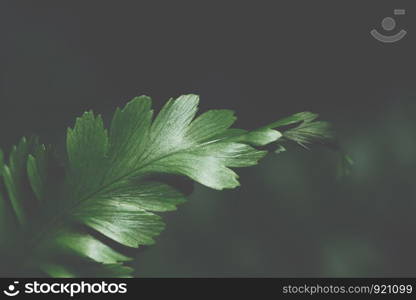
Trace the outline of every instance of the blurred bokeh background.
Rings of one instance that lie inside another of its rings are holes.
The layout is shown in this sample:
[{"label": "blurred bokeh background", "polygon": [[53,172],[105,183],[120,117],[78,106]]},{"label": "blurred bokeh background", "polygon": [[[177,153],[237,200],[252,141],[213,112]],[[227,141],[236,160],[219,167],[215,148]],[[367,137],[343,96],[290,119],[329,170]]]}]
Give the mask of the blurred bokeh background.
[{"label": "blurred bokeh background", "polygon": [[152,96],[158,108],[169,98],[194,92],[201,96],[201,109],[226,108],[235,110],[239,119],[236,125],[249,130],[296,112],[307,110],[316,112],[334,124],[343,147],[356,163],[349,177],[336,179],[337,155],[325,149],[314,148],[309,151],[296,149],[277,155],[270,154],[257,167],[239,170],[242,186],[236,190],[219,192],[197,185],[189,201],[176,212],[166,214],[167,228],[154,246],[140,249],[135,263],[139,277],[230,276],[416,276],[416,196],[415,176],[416,164],[416,109],[415,22],[411,11],[397,18],[397,29],[403,28],[409,31],[405,39],[395,44],[383,44],[371,38],[369,31],[374,28],[381,30],[380,22],[384,17],[393,16],[393,8],[406,8],[406,2],[369,1],[354,4],[350,1],[255,1],[250,5],[239,2],[217,5],[200,1],[162,3],[139,1],[1,1],[0,9],[0,146],[6,150],[23,135],[40,134],[42,140],[62,147],[65,129],[85,110],[93,109],[109,118],[116,107],[141,94]]}]

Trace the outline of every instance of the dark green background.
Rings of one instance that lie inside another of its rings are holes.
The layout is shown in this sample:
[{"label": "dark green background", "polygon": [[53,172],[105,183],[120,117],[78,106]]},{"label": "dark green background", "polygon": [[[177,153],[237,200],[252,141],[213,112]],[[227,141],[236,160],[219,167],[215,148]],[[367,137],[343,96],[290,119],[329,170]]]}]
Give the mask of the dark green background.
[{"label": "dark green background", "polygon": [[[415,38],[414,13],[406,2],[352,1],[256,1],[249,5],[240,2],[214,5],[199,1],[174,3],[135,1],[0,1],[0,146],[7,149],[23,135],[39,134],[45,142],[52,142],[62,147],[65,129],[85,110],[92,109],[109,117],[112,111],[136,95],[146,94],[155,98],[155,107],[160,107],[166,99],[186,93],[201,94],[201,109],[226,108],[235,110],[239,118],[237,126],[248,129],[260,126],[292,113],[305,110],[317,112],[333,123],[338,132],[343,146],[355,162],[352,174],[343,180],[336,180],[336,155],[324,149],[295,150],[278,155],[270,155],[257,167],[240,170],[242,187],[234,191],[216,192],[198,185],[189,201],[177,212],[166,214],[167,230],[159,237],[155,246],[138,250],[136,276],[416,276],[415,198],[416,138]],[[407,16],[397,17],[398,27],[409,30],[408,37],[396,44],[383,44],[374,40],[369,33],[385,16],[392,16],[393,8],[408,8]]]}]

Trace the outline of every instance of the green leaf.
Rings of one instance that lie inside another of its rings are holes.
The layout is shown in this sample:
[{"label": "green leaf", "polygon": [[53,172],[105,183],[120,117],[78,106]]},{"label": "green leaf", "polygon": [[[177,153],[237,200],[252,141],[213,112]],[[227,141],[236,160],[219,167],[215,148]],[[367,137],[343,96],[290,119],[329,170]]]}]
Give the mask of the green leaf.
[{"label": "green leaf", "polygon": [[51,246],[57,248],[53,250],[55,250],[64,253],[81,256],[81,257],[88,258],[101,263],[108,263],[110,264],[119,262],[123,262],[131,260],[131,258],[125,256],[115,251],[91,235],[86,233],[79,233],[72,230],[67,229],[60,232],[58,236],[53,240],[54,244]]},{"label": "green leaf", "polygon": [[79,208],[74,214],[75,219],[91,227],[110,238],[126,246],[137,247],[140,245],[150,245],[154,243],[153,237],[159,234],[164,228],[164,224],[159,216],[155,215],[152,211],[168,211],[176,209],[176,205],[185,202],[184,196],[169,186],[160,183],[150,182],[144,182],[140,183],[132,181],[126,181],[118,183],[118,186],[97,195],[81,204]]},{"label": "green leaf", "polygon": [[32,154],[28,154],[27,165],[27,173],[30,184],[32,189],[36,196],[39,201],[44,201],[46,197],[48,180],[48,167],[49,163],[48,150],[45,145],[37,144]]},{"label": "green leaf", "polygon": [[268,128],[263,128],[248,132],[243,132],[238,135],[234,136],[234,133],[231,133],[231,139],[236,142],[240,142],[247,143],[254,146],[264,146],[276,141],[282,137],[282,133],[276,130],[275,130]]},{"label": "green leaf", "polygon": [[33,195],[28,189],[28,184],[29,186],[26,170],[27,170],[26,166],[28,157],[33,150],[39,146],[37,138],[32,138],[28,140],[23,136],[18,145],[13,147],[9,157],[9,165],[3,164],[2,170],[3,168],[2,174],[4,179],[4,183],[14,212],[19,223],[22,226],[26,225],[28,216],[28,209],[32,204],[34,200]]},{"label": "green leaf", "polygon": [[110,137],[110,144],[108,156],[110,163],[109,169],[107,172],[107,182],[124,175],[126,170],[130,170],[134,166],[138,164],[146,148],[146,141],[148,140],[149,130],[153,113],[151,109],[151,99],[145,96],[135,98],[131,101],[121,111],[118,107],[111,122]]},{"label": "green leaf", "polygon": [[316,121],[319,115],[309,112],[301,112],[273,123],[267,126],[266,128],[278,128],[291,125],[297,124],[297,126],[293,128],[286,130],[283,135],[285,138],[298,144],[306,148],[308,144],[309,144],[331,140],[334,138],[334,133],[329,123],[324,121]]},{"label": "green leaf", "polygon": [[[24,139],[11,151],[8,165],[3,163],[3,155],[0,151],[0,170],[6,187],[8,198],[0,197],[0,218],[8,202],[13,209],[13,213],[24,229],[15,233],[19,249],[33,249],[31,256],[21,251],[15,255],[21,266],[29,266],[54,277],[95,276],[99,277],[130,276],[133,269],[124,265],[131,258],[122,253],[121,248],[153,244],[165,225],[158,213],[174,210],[187,199],[176,189],[174,182],[162,179],[169,174],[185,177],[208,187],[219,190],[239,187],[238,175],[233,168],[253,166],[268,153],[263,147],[275,142],[280,152],[284,149],[280,142],[287,140],[304,145],[330,138],[328,123],[315,121],[317,114],[301,113],[252,131],[230,128],[236,119],[231,110],[211,110],[196,116],[200,97],[193,95],[185,95],[168,101],[155,117],[148,96],[136,97],[123,108],[115,111],[109,130],[105,128],[101,116],[90,111],[77,118],[74,127],[67,129],[65,169],[65,176],[61,180],[51,172],[56,163],[51,157],[51,149],[38,143],[37,139]],[[279,128],[293,124],[297,126],[284,130]]]},{"label": "green leaf", "polygon": [[105,130],[101,116],[96,116],[91,112],[85,112],[82,117],[77,118],[74,129],[69,128],[67,132],[68,173],[68,178],[71,192],[73,193],[72,198],[75,200],[83,196],[90,191],[99,189],[104,175],[103,170],[105,170],[107,162],[106,156],[108,151],[108,141],[107,130]]},{"label": "green leaf", "polygon": [[[122,110],[117,110],[111,125],[110,138],[107,137],[100,118],[89,113],[78,119],[74,129],[68,131],[68,147],[70,177],[74,183],[85,174],[95,173],[92,183],[88,178],[83,179],[83,189],[76,194],[82,200],[73,213],[73,218],[126,246],[135,247],[154,244],[153,237],[159,234],[165,228],[161,218],[152,212],[152,206],[155,198],[165,199],[165,203],[158,201],[158,210],[171,210],[173,204],[184,202],[177,194],[172,199],[172,192],[161,185],[152,185],[151,191],[148,184],[130,180],[137,178],[145,178],[153,174],[170,174],[183,175],[214,189],[234,188],[239,185],[237,174],[228,167],[242,167],[255,165],[267,152],[257,150],[246,144],[219,139],[209,139],[228,129],[236,119],[231,111],[219,110],[206,112],[193,121],[197,110],[198,96],[188,95],[167,102],[152,124],[149,97],[140,97],[135,99]],[[263,144],[276,139],[281,136],[276,132],[269,130],[266,134],[258,133],[247,136],[247,140],[256,140]],[[88,166],[82,163],[89,160]]]}]

